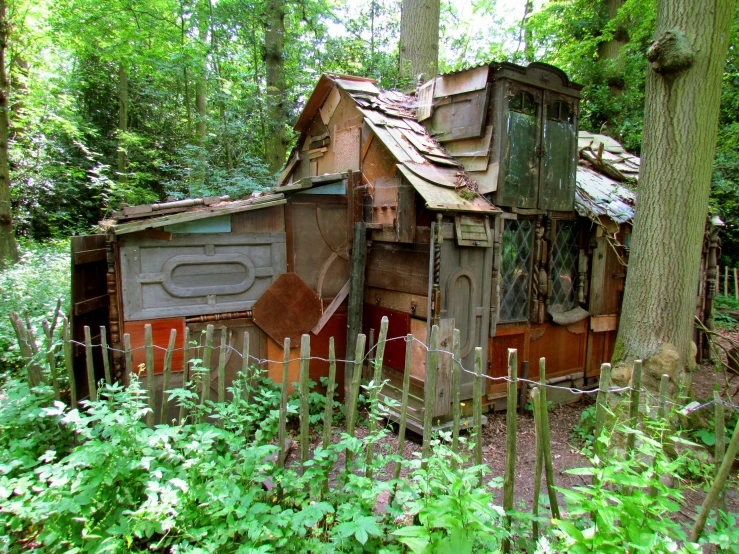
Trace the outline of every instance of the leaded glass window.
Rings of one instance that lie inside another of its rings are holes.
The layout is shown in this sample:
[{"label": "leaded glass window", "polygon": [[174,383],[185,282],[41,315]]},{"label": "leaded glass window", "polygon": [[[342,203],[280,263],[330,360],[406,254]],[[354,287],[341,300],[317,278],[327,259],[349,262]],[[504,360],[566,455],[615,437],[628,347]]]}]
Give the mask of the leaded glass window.
[{"label": "leaded glass window", "polygon": [[552,307],[561,311],[567,311],[577,307],[577,276],[579,252],[577,239],[578,231],[578,225],[576,221],[556,221],[556,231],[551,253],[552,281],[552,297],[551,301]]},{"label": "leaded glass window", "polygon": [[500,321],[506,321],[527,320],[529,313],[529,302],[532,260],[533,226],[532,220],[505,220],[502,241],[501,265],[500,304]]}]

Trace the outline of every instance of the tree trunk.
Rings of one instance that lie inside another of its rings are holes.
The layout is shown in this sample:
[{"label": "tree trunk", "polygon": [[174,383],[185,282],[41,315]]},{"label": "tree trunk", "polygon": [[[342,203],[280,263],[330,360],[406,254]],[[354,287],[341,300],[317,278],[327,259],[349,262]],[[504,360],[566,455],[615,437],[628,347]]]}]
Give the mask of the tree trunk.
[{"label": "tree trunk", "polygon": [[[196,137],[199,146],[203,146],[206,137],[207,99],[206,83],[207,67],[206,56],[203,56],[201,65],[196,81],[196,100],[195,98],[197,116],[196,125]],[[205,25],[199,24],[199,36],[200,40],[203,45],[207,42],[207,35],[208,29],[206,20]]]},{"label": "tree trunk", "polygon": [[400,55],[400,73],[402,77],[416,80],[421,74],[424,81],[434,77],[438,72],[439,31],[440,13],[440,0],[403,0],[401,11]]},{"label": "tree trunk", "polygon": [[[618,25],[612,39],[598,43],[598,55],[600,59],[610,66],[604,73],[604,77],[609,87],[611,94],[616,95],[622,94],[624,89],[623,62],[620,58],[621,48],[628,43],[629,39],[627,29],[622,25]],[[626,0],[604,0],[605,8],[609,22],[615,19],[618,15],[619,10],[624,4]]]},{"label": "tree trunk", "polygon": [[222,133],[226,156],[226,168],[229,174],[233,169],[233,160],[230,136],[228,130],[226,108],[224,98],[226,95],[223,85],[223,77],[221,69],[220,58],[214,19],[213,12],[212,0],[209,0],[210,27],[211,39],[211,45],[213,53],[213,59],[217,74],[220,87],[220,93],[218,99],[220,116],[222,125]]},{"label": "tree trunk", "polygon": [[0,0],[0,269],[18,260],[18,254],[13,229],[10,198],[10,183],[8,153],[8,84],[6,72],[5,58],[8,36],[8,24],[5,0]]},{"label": "tree trunk", "polygon": [[284,21],[285,13],[284,0],[268,0],[265,9],[265,42],[264,59],[266,67],[267,101],[267,134],[265,140],[265,147],[268,165],[271,172],[275,173],[280,170],[285,161],[287,146],[286,134],[285,130],[287,119],[285,96],[285,72],[284,55],[285,33]]},{"label": "tree trunk", "polygon": [[119,104],[119,123],[118,130],[119,134],[118,143],[118,181],[121,183],[127,183],[126,166],[127,158],[124,141],[122,137],[128,130],[128,76],[124,65],[119,65],[119,82],[118,86]]},{"label": "tree trunk", "polygon": [[189,81],[187,62],[185,54],[186,24],[185,15],[185,8],[184,1],[181,0],[180,5],[180,20],[181,42],[180,54],[183,61],[184,101],[186,111],[187,129],[187,140],[190,141],[192,137],[192,121],[190,100]]},{"label": "tree trunk", "polygon": [[13,58],[10,64],[10,86],[13,92],[13,102],[10,108],[12,116],[12,127],[10,130],[13,136],[15,143],[21,138],[24,133],[24,129],[22,124],[22,120],[25,104],[25,97],[28,93],[27,83],[26,82],[29,72],[29,63],[17,53]]},{"label": "tree trunk", "polygon": [[634,359],[645,359],[645,386],[656,390],[662,373],[672,374],[674,384],[683,381],[683,371],[695,368],[695,345],[691,342],[702,244],[705,226],[716,137],[723,71],[734,10],[735,0],[658,0],[655,39],[647,54],[649,65],[646,84],[641,176],[621,318],[613,361],[620,364],[622,380],[627,380]]}]

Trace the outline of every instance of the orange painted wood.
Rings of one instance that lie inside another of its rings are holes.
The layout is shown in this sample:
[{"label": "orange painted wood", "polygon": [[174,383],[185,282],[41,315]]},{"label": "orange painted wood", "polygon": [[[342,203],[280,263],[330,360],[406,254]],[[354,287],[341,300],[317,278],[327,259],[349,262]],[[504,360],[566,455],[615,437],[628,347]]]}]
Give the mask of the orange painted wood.
[{"label": "orange painted wood", "polygon": [[139,366],[145,363],[145,355],[144,328],[145,324],[151,324],[154,348],[154,374],[161,374],[163,370],[163,363],[172,328],[177,330],[177,336],[172,361],[172,371],[183,371],[184,354],[183,354],[185,322],[185,318],[168,318],[145,321],[128,321],[124,323],[124,333],[130,334],[131,338],[132,357],[134,370],[138,373]]}]

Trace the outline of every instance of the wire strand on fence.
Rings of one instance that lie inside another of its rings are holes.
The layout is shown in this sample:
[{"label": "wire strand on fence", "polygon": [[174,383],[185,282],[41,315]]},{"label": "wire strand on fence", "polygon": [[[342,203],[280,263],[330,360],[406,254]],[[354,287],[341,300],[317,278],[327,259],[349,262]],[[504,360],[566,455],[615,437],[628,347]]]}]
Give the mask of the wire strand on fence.
[{"label": "wire strand on fence", "polygon": [[[535,386],[545,386],[547,389],[565,391],[575,395],[587,396],[603,392],[610,394],[624,393],[634,389],[630,386],[615,387],[603,390],[597,387],[593,388],[583,389],[540,382],[524,378],[516,378],[517,382],[525,383]],[[412,341],[419,344],[426,352],[434,352],[450,356],[452,361],[458,364],[462,372],[473,376],[477,373],[464,367],[462,359],[454,356],[453,352],[442,349],[431,349],[420,339],[413,337]],[[694,406],[695,402],[681,404],[668,400],[663,400],[668,404],[676,407],[686,415],[709,407],[715,404],[714,400]],[[388,338],[383,341],[379,341],[367,350],[361,364],[372,358],[372,353],[378,348],[379,344],[397,341],[408,341],[406,336]],[[249,354],[247,358],[260,368],[265,364],[283,364],[285,360],[274,360],[267,358],[262,358]],[[330,359],[312,355],[306,358],[300,357],[289,359],[288,363],[299,362],[304,359],[320,361],[328,363]],[[492,376],[483,374],[482,377],[493,382],[506,383],[510,381],[507,375],[503,376]],[[108,351],[123,353],[144,350],[146,346],[141,346],[128,350],[118,349],[106,344]],[[651,393],[642,386],[639,390],[657,402],[663,401]],[[734,410],[739,410],[739,405],[723,399],[722,403],[727,407]],[[225,347],[240,358],[244,357],[242,353],[228,343]],[[221,346],[198,345],[189,347],[192,349],[205,348],[217,349]],[[336,359],[335,363],[355,363],[355,360],[343,359]],[[86,348],[85,343],[73,340],[68,342]],[[153,344],[153,348],[166,352],[168,348]],[[103,344],[92,344],[92,348],[101,348]],[[177,351],[184,350],[184,346],[172,350]]]}]

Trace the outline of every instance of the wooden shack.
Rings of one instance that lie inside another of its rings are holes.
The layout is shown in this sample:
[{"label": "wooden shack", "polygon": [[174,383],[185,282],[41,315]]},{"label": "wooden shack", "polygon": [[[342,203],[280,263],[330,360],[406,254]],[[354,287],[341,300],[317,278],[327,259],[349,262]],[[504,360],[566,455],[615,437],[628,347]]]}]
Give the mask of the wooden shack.
[{"label": "wooden shack", "polygon": [[[538,378],[538,359],[546,356],[549,379],[586,385],[612,355],[625,276],[639,162],[611,138],[578,132],[580,88],[560,70],[537,62],[525,67],[501,62],[436,77],[411,94],[379,90],[371,79],[329,74],[321,77],[294,127],[300,136],[273,190],[238,202],[216,197],[125,208],[106,224],[106,238],[74,239],[76,337],[85,323],[109,324],[111,345],[120,349],[122,332],[129,333],[134,347],[142,345],[144,324],[152,324],[156,343],[165,347],[172,327],[178,329],[179,346],[186,326],[196,338],[209,322],[228,330],[229,345],[239,348],[248,332],[254,357],[281,361],[283,337],[312,332],[312,355],[326,356],[329,336],[337,337],[337,353],[344,355],[348,336],[379,329],[381,317],[389,317],[389,339],[411,334],[419,340],[413,361],[411,419],[421,422],[424,394],[435,394],[435,420],[451,415],[451,364],[442,357],[440,380],[434,392],[425,390],[425,348],[433,323],[442,329],[442,346],[451,347],[451,330],[460,329],[462,365],[471,370],[475,346],[482,346],[485,372],[495,378],[507,374],[506,349],[516,348],[530,378]],[[383,371],[386,395],[397,395],[404,362],[404,341],[387,342]],[[488,408],[500,407],[505,395],[504,382],[489,381],[485,392]],[[351,306],[355,316],[361,310],[361,325],[348,329],[347,296],[359,287],[365,303]],[[350,256],[358,244],[367,248],[362,270],[350,280]],[[472,376],[462,373],[461,399],[472,398]],[[326,362],[312,360],[311,377],[315,382],[326,373]],[[227,365],[230,377],[241,368],[241,360],[233,356]],[[701,286],[697,306],[703,310],[710,287]],[[107,273],[105,294],[92,285]],[[263,367],[278,381],[278,366],[267,363]],[[94,240],[97,257],[83,242]]]}]

